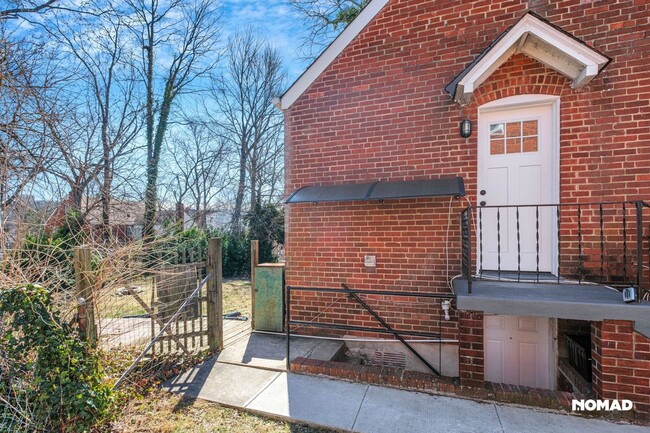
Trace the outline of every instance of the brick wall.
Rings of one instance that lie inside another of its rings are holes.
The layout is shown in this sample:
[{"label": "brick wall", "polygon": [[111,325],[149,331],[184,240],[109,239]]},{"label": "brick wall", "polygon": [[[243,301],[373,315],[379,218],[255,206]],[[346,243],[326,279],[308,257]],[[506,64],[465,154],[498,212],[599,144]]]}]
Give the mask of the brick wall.
[{"label": "brick wall", "polygon": [[593,379],[592,383],[594,391],[599,398],[606,399],[628,399],[634,401],[635,416],[640,419],[646,420],[650,419],[650,339],[634,330],[634,322],[608,320],[592,323],[592,371]]},{"label": "brick wall", "polygon": [[484,313],[475,311],[460,311],[459,316],[459,367],[461,384],[471,386],[482,386],[484,381],[484,334],[483,327]]},{"label": "brick wall", "polygon": [[[476,125],[478,106],[492,100],[528,92],[561,96],[561,200],[565,202],[632,199],[650,196],[650,77],[645,70],[650,51],[648,3],[637,1],[482,1],[470,2],[414,0],[392,0],[286,113],[286,193],[306,185],[324,185],[381,180],[394,181],[459,175],[465,179],[469,200],[475,202],[476,186],[477,134],[465,140],[458,135],[458,122],[467,117]],[[447,275],[459,273],[457,214],[466,203],[441,198],[362,203],[332,203],[293,205],[287,209],[287,284],[336,287],[343,281],[356,288],[402,289],[447,292]],[[614,59],[604,72],[580,92],[572,90],[566,78],[523,55],[516,55],[499,68],[477,91],[471,104],[463,108],[452,102],[443,88],[478,54],[528,10],[533,10]],[[295,316],[349,324],[367,321],[356,306],[345,300],[331,307],[332,297],[297,294],[292,297]],[[391,320],[403,326],[435,331],[439,324],[428,314],[438,306],[410,300],[382,298],[373,300]],[[377,255],[377,269],[371,272],[362,267],[365,254]],[[442,323],[448,335],[457,334],[457,321]],[[447,224],[450,207],[452,224],[447,237]]]}]

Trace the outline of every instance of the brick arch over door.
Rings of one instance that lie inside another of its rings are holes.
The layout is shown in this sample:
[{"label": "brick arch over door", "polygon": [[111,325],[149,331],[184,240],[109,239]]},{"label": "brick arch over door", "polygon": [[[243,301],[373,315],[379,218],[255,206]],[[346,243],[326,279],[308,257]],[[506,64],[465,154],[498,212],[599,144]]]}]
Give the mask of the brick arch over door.
[{"label": "brick arch over door", "polygon": [[576,93],[570,86],[570,80],[553,70],[521,53],[514,56],[497,70],[493,75],[474,92],[473,101],[469,106],[472,111],[485,104],[508,97],[531,94],[541,94],[557,96],[564,98]]}]

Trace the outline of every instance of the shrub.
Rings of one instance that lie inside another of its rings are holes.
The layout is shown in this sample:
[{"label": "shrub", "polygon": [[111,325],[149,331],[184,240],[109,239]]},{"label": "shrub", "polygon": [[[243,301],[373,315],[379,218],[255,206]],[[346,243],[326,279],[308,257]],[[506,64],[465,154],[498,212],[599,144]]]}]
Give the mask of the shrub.
[{"label": "shrub", "polygon": [[260,263],[272,262],[276,262],[277,258],[274,253],[274,247],[277,245],[283,245],[285,233],[284,226],[284,216],[282,208],[271,204],[261,205],[258,201],[253,208],[244,216],[244,220],[247,226],[249,239],[255,239],[259,240],[259,257]]},{"label": "shrub", "polygon": [[31,277],[31,282],[42,284],[54,289],[67,290],[74,286],[75,280],[73,262],[74,247],[83,243],[86,237],[82,229],[83,219],[78,212],[71,211],[67,214],[64,225],[56,229],[51,235],[43,232],[27,235],[21,247],[18,251],[20,268],[24,270],[25,274]]},{"label": "shrub", "polygon": [[5,426],[9,431],[23,432],[44,431],[79,432],[86,431],[95,424],[104,420],[113,401],[111,390],[103,381],[98,355],[69,324],[65,323],[52,305],[50,292],[38,286],[27,286],[0,290],[0,363],[0,420],[11,425]]}]

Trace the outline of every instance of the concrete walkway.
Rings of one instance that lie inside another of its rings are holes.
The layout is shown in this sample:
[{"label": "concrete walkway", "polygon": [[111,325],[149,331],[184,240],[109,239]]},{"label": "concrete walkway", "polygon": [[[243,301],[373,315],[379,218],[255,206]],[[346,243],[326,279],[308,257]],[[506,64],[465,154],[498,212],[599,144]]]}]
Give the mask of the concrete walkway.
[{"label": "concrete walkway", "polygon": [[318,377],[293,374],[271,368],[253,367],[213,358],[165,384],[166,389],[193,398],[199,398],[285,420],[356,432],[381,433],[407,432],[411,433],[456,432],[503,432],[524,433],[529,432],[648,433],[650,428],[638,426],[610,423],[605,421],[558,414],[540,410],[440,396]]}]

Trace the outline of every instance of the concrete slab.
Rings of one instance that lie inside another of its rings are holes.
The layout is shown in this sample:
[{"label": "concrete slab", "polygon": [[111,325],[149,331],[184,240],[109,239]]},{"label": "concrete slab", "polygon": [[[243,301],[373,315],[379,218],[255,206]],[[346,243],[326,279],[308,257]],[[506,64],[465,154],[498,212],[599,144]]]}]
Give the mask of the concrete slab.
[{"label": "concrete slab", "polygon": [[[311,376],[299,375],[246,366],[220,363],[215,357],[164,384],[165,389],[192,398],[198,398],[300,422],[365,433],[410,432],[414,433],[457,432],[515,433],[544,432],[608,433],[614,431],[624,433],[650,433],[649,427],[610,423],[606,421],[552,413],[537,409],[477,402],[469,400],[443,396],[438,396]],[[298,346],[304,351],[313,346]]]},{"label": "concrete slab", "polygon": [[617,291],[602,285],[588,284],[555,284],[528,282],[510,282],[479,280],[472,282],[472,295],[467,294],[467,280],[457,278],[453,283],[454,291],[457,295],[457,309],[462,310],[470,310],[483,311],[487,313],[560,318],[600,321],[604,319],[636,321],[639,329],[646,329],[650,324],[650,302],[624,303],[621,294]]},{"label": "concrete slab", "polygon": [[370,386],[353,427],[353,431],[374,433],[413,432],[467,432],[498,433],[502,432],[498,417],[493,405],[466,400],[441,396],[433,396],[425,394],[394,389]]},{"label": "concrete slab", "polygon": [[293,374],[282,373],[263,391],[246,406],[247,409],[276,415],[297,420],[334,428],[352,430],[356,418],[368,386],[361,384]]},{"label": "concrete slab", "polygon": [[[219,362],[239,364],[280,370],[284,370],[286,365],[286,340],[284,335],[279,335],[260,333],[252,333],[244,338],[238,339],[227,346],[222,352],[217,355]],[[329,360],[336,355],[341,343],[336,341],[296,337],[291,337],[291,358],[300,357],[309,357],[317,352],[319,359]]]},{"label": "concrete slab", "polygon": [[616,424],[602,420],[581,418],[581,417],[551,413],[533,409],[508,406],[496,405],[496,410],[498,414],[505,433],[537,433],[541,431],[548,433],[585,432],[586,433],[609,433],[613,432],[622,433],[646,433],[650,432],[650,428],[642,426],[623,424]]},{"label": "concrete slab", "polygon": [[267,370],[218,363],[212,358],[179,376],[164,384],[163,388],[173,392],[181,394],[189,398],[197,398],[233,406],[242,407],[277,377],[280,373]]}]

